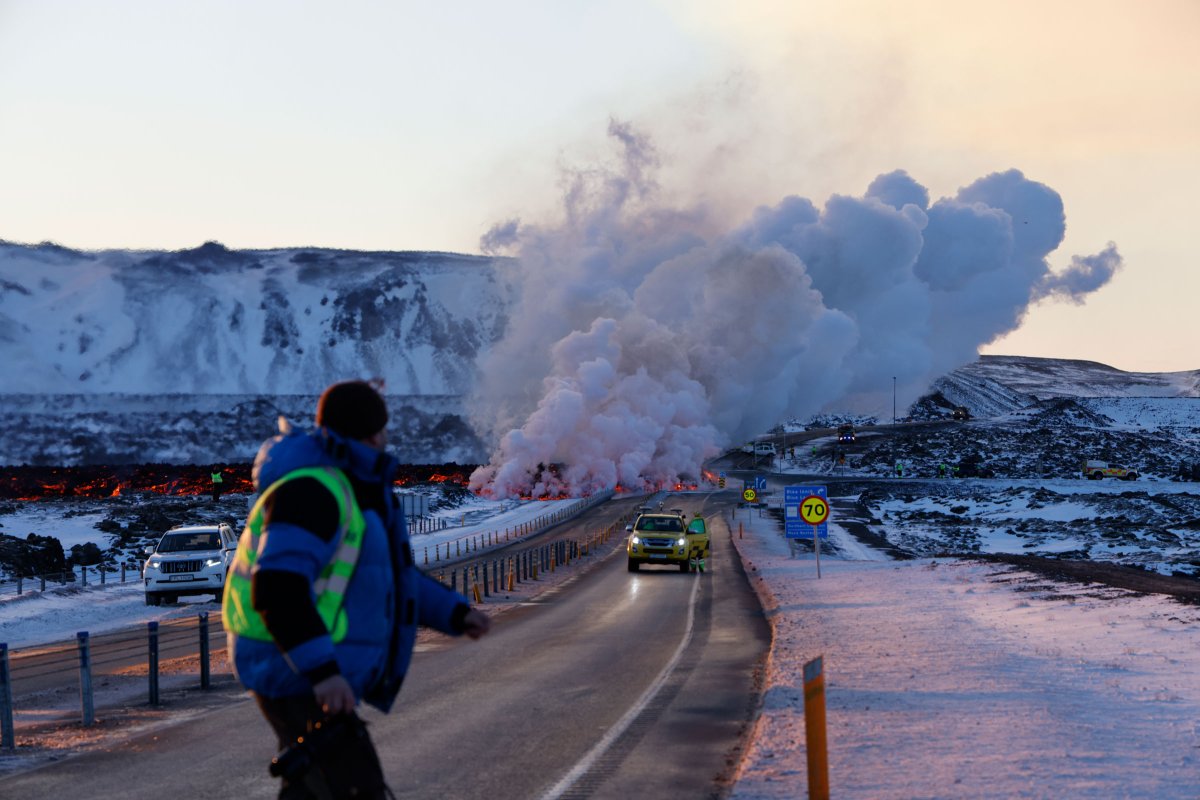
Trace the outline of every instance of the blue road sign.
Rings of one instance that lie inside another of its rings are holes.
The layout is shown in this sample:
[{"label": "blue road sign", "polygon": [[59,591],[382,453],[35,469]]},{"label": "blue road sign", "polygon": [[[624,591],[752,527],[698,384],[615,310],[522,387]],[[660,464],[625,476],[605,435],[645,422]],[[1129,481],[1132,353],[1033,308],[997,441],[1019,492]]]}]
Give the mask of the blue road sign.
[{"label": "blue road sign", "polygon": [[762,492],[766,490],[766,480],[765,476],[756,476],[754,479],[754,489],[758,492]]},{"label": "blue road sign", "polygon": [[[805,497],[816,496],[823,498],[827,501],[827,486],[786,486],[784,492],[785,530],[785,537],[791,539],[813,539],[814,527],[803,520],[800,513],[800,506]],[[820,539],[829,539],[828,522],[824,522],[816,526]]]}]

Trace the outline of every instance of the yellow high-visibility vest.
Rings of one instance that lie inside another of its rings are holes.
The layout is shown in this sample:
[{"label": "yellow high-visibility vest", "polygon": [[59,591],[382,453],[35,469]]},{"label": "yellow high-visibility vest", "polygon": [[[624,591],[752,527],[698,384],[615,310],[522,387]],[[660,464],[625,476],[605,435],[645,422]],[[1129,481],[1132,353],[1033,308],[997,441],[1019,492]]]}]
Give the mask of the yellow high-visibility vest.
[{"label": "yellow high-visibility vest", "polygon": [[345,594],[357,562],[365,530],[365,522],[349,482],[341,470],[331,467],[309,467],[291,471],[270,485],[261,495],[252,510],[239,540],[223,597],[224,628],[236,635],[262,641],[274,640],[260,615],[252,606],[251,573],[259,551],[266,499],[286,481],[304,477],[315,478],[325,486],[337,500],[340,516],[337,548],[331,561],[326,565],[313,585],[317,610],[334,642],[341,641],[346,635],[348,624],[343,606]]}]

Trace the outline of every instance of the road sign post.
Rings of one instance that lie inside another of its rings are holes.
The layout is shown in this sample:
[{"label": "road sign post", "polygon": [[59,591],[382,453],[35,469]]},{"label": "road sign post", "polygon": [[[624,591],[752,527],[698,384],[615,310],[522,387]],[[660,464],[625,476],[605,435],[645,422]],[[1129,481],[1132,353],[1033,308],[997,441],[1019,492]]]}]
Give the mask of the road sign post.
[{"label": "road sign post", "polygon": [[813,526],[813,533],[817,575],[818,580],[821,576],[820,561],[820,542],[819,527],[821,523],[825,522],[829,514],[829,507],[826,499],[818,495],[811,495],[800,502],[800,514],[804,521]]},{"label": "road sign post", "polygon": [[829,511],[826,486],[789,486],[784,489],[785,521],[785,534],[788,539],[806,539],[811,535],[813,539],[817,571],[817,577],[821,578],[820,561],[820,539],[829,537],[827,522]]}]

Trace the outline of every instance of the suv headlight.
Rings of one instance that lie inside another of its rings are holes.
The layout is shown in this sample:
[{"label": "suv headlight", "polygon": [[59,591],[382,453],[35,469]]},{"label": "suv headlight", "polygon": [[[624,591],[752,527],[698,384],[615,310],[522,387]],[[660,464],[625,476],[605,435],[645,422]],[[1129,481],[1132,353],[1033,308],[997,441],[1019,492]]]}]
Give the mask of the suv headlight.
[{"label": "suv headlight", "polygon": [[636,534],[631,537],[631,544],[636,545],[640,544],[640,539]]},{"label": "suv headlight", "polygon": [[685,546],[686,542],[686,538],[682,537],[676,541],[677,546],[681,547]]},{"label": "suv headlight", "polygon": [[162,559],[157,556],[154,556],[149,559],[146,564],[146,567],[149,568],[157,569],[160,565]]}]

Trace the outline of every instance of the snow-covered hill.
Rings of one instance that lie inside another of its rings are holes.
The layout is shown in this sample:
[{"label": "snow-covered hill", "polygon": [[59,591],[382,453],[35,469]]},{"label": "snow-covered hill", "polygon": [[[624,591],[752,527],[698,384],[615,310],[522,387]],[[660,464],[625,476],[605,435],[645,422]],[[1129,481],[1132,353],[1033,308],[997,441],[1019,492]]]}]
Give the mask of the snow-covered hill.
[{"label": "snow-covered hill", "polygon": [[213,241],[194,249],[175,252],[102,251],[80,252],[48,244],[32,247],[0,242],[0,347],[6,367],[2,393],[75,394],[79,393],[292,395],[313,393],[338,377],[383,377],[390,392],[400,395],[461,395],[473,385],[477,358],[503,334],[509,300],[502,260],[440,253],[366,252],[303,248],[231,251]]},{"label": "snow-covered hill", "polygon": [[1025,407],[1033,401],[1062,397],[1086,398],[1095,397],[1113,398],[1200,397],[1200,370],[1166,373],[1126,372],[1097,362],[1063,359],[985,355],[975,362],[955,370],[931,385],[931,391],[939,392],[955,405],[969,406],[975,416],[993,416]]}]

